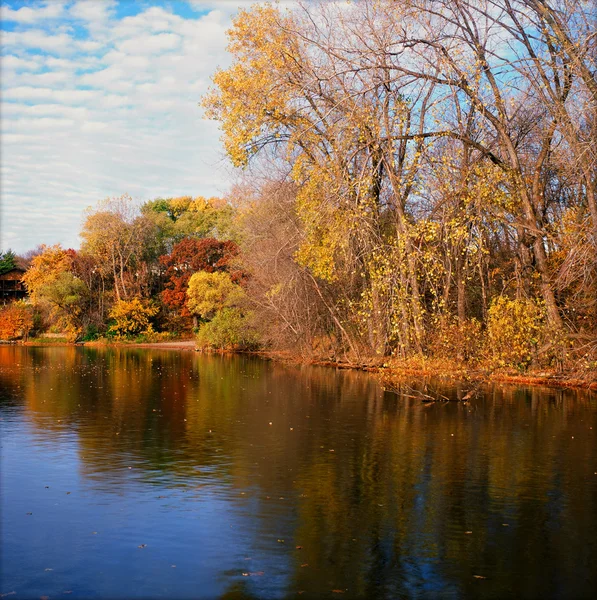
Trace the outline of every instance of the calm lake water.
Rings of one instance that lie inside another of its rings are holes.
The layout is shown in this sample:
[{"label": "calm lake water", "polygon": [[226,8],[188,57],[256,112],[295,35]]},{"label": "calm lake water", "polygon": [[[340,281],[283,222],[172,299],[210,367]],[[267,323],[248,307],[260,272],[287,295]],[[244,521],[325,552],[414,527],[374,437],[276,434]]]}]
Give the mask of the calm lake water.
[{"label": "calm lake water", "polygon": [[[592,598],[597,590],[597,395],[581,392],[489,385],[471,402],[426,403],[415,397],[423,382],[410,382],[402,395],[383,391],[373,375],[327,368],[286,366],[253,358],[197,355],[193,352],[6,347],[0,347],[1,507],[0,595],[10,598],[486,598]],[[428,383],[428,393],[457,398],[464,390]]]}]

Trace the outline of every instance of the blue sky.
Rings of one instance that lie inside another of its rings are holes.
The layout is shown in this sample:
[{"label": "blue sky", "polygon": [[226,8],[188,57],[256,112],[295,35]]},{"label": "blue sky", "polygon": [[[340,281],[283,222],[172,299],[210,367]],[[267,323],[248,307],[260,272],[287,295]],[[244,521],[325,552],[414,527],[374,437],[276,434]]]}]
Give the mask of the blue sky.
[{"label": "blue sky", "polygon": [[250,0],[181,1],[51,0],[47,2],[20,2],[3,0],[1,8],[1,105],[0,248],[23,252],[43,243],[77,248],[84,210],[105,198],[128,194],[140,201],[162,196],[190,195],[222,195],[228,189],[231,171],[223,155],[217,123],[205,120],[197,103],[208,88],[215,68],[228,66],[225,32],[238,8],[250,6]]}]

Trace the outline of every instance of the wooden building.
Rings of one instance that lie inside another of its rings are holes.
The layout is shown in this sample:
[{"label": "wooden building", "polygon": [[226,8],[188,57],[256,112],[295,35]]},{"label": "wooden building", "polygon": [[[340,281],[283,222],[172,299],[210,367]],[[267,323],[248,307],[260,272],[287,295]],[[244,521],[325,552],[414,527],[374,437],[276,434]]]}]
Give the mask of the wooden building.
[{"label": "wooden building", "polygon": [[13,301],[23,299],[27,297],[27,292],[24,283],[22,282],[22,278],[25,272],[25,269],[19,267],[15,267],[9,271],[0,275],[0,304],[3,305],[7,304]]}]

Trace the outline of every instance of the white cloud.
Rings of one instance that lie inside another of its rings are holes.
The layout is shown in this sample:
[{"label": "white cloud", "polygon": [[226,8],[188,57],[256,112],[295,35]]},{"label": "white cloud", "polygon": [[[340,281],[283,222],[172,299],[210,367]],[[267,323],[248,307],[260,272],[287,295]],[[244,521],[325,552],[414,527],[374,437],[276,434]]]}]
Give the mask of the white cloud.
[{"label": "white cloud", "polygon": [[174,49],[179,46],[181,41],[178,35],[170,33],[160,33],[152,35],[143,35],[127,39],[121,42],[117,45],[118,49],[122,52],[128,53],[155,54],[165,51]]},{"label": "white cloud", "polygon": [[0,65],[4,74],[7,71],[33,71],[41,69],[41,61],[39,57],[24,58],[12,55],[7,55],[0,57]]},{"label": "white cloud", "polygon": [[25,6],[15,10],[6,5],[0,5],[0,20],[6,22],[14,22],[24,24],[29,24],[56,19],[62,16],[64,11],[64,3],[56,1],[52,1],[33,8]]},{"label": "white cloud", "polygon": [[28,31],[13,31],[3,32],[2,37],[2,42],[5,47],[11,48],[18,47],[26,49],[36,49],[48,52],[61,53],[70,53],[75,50],[74,41],[70,36],[64,33],[59,33],[54,35],[46,33],[42,30],[30,30]]},{"label": "white cloud", "polygon": [[7,89],[2,94],[4,99],[15,100],[54,100],[60,102],[74,104],[91,100],[97,96],[97,92],[90,90],[71,89],[69,90],[58,90],[46,87],[42,88],[27,86],[20,86]]},{"label": "white cloud", "polygon": [[70,15],[75,19],[85,22],[89,27],[96,27],[107,22],[113,14],[116,4],[115,0],[79,0],[73,4],[69,10]]},{"label": "white cloud", "polygon": [[[77,2],[62,9],[63,18],[47,30],[41,21],[19,22],[16,31],[3,31],[3,42],[8,55],[3,58],[2,90],[0,151],[2,157],[1,246],[24,251],[42,242],[77,247],[82,211],[104,197],[121,195],[126,192],[143,200],[159,196],[222,193],[227,187],[217,124],[204,120],[197,105],[216,67],[228,65],[225,31],[230,25],[228,9],[185,19],[161,7],[139,5],[139,14],[116,20],[114,2]],[[80,26],[87,32],[82,38]]]},{"label": "white cloud", "polygon": [[85,132],[96,132],[105,130],[109,126],[107,123],[99,121],[85,121],[81,127],[81,130]]}]

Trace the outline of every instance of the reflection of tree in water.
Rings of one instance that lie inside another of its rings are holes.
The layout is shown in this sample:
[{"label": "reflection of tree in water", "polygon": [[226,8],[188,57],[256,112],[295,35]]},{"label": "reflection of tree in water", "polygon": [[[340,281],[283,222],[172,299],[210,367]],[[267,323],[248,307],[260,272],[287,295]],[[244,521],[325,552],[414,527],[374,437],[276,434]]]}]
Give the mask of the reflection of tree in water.
[{"label": "reflection of tree in water", "polygon": [[[597,583],[589,562],[591,550],[586,541],[597,539],[597,478],[592,479],[597,463],[597,400],[588,393],[530,388],[484,386],[471,402],[427,402],[383,392],[371,375],[320,368],[292,367],[243,357],[201,356],[190,353],[125,350],[32,349],[0,348],[0,378],[13,399],[22,393],[30,422],[49,438],[65,431],[77,432],[82,470],[92,485],[127,481],[129,465],[140,475],[139,483],[193,490],[202,485],[218,486],[253,536],[253,554],[261,559],[266,575],[233,583],[227,597],[248,597],[257,589],[267,590],[272,572],[286,573],[277,591],[304,590],[307,597],[321,597],[322,590],[342,589],[345,597],[437,596],[439,592],[468,596],[548,597],[561,588],[572,598]],[[435,383],[438,392],[451,399],[460,393],[452,385]],[[410,390],[423,383],[410,382]]]}]

